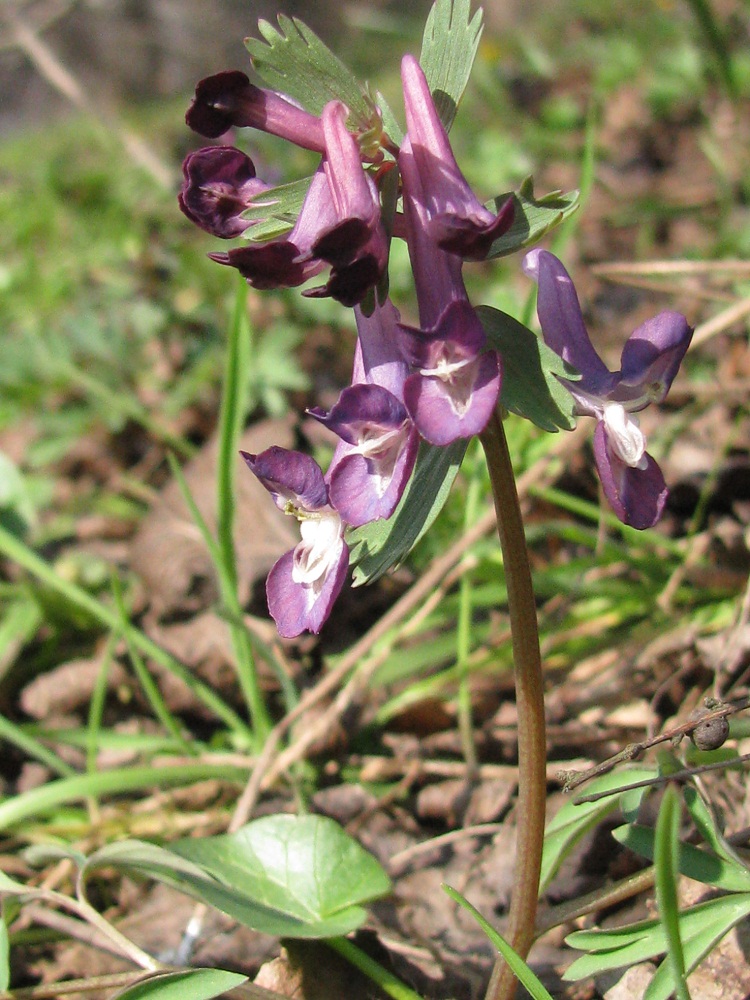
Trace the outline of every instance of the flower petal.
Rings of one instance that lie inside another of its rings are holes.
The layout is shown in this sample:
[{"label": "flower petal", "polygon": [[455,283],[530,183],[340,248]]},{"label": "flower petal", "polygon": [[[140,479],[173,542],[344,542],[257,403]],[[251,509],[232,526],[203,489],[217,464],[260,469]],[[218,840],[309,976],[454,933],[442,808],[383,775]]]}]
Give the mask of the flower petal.
[{"label": "flower petal", "polygon": [[291,502],[294,506],[307,511],[317,511],[328,504],[328,493],[322,471],[316,462],[307,454],[273,446],[258,455],[254,455],[244,452],[240,453],[251,470],[271,494],[277,506],[282,510],[286,510]]},{"label": "flower petal", "polygon": [[198,150],[188,155],[183,164],[184,183],[178,197],[179,206],[185,215],[201,228],[214,235],[227,239],[237,237],[252,224],[241,216],[256,195],[268,189],[269,185],[257,178],[252,160],[239,150],[230,146],[213,146]]},{"label": "flower petal", "polygon": [[545,250],[535,249],[526,254],[523,263],[524,272],[537,281],[539,286],[537,311],[545,343],[582,374],[582,379],[576,385],[587,392],[598,395],[605,395],[616,381],[594,349],[585,326],[577,294],[572,280],[562,264],[554,255]]},{"label": "flower petal", "polygon": [[511,226],[514,214],[513,202],[509,199],[497,214],[486,208],[473,193],[457,164],[447,133],[441,121],[423,71],[414,55],[406,55],[402,61],[402,77],[408,136],[421,180],[423,203],[427,212],[430,235],[443,250],[469,260],[483,260],[495,239]]},{"label": "flower petal", "polygon": [[622,401],[643,395],[644,407],[649,402],[660,402],[665,398],[692,339],[693,331],[682,314],[672,311],[664,311],[639,326],[626,342],[622,354],[619,386],[613,398]]},{"label": "flower petal", "polygon": [[660,519],[669,493],[660,467],[649,454],[645,454],[646,464],[645,468],[630,467],[609,448],[604,422],[599,421],[594,436],[594,451],[597,467],[605,494],[616,515],[623,523],[640,530],[652,527]]},{"label": "flower petal", "polygon": [[197,85],[194,98],[186,115],[186,123],[191,129],[208,138],[217,138],[233,127],[252,127],[284,138],[299,146],[322,153],[325,149],[321,120],[275,92],[254,86],[245,74],[239,71],[225,71],[200,81]]},{"label": "flower petal", "polygon": [[266,589],[269,611],[275,622],[280,635],[285,638],[293,638],[305,631],[318,633],[329,616],[347,576],[349,555],[348,548],[342,540],[329,564],[326,574],[313,583],[303,584],[294,580],[295,550],[288,552],[277,561],[267,578]]}]

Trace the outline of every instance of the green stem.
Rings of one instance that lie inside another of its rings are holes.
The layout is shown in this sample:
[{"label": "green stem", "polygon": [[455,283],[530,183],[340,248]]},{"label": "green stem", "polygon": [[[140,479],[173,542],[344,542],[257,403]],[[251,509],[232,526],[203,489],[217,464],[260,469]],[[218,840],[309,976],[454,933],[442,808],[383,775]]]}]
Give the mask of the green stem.
[{"label": "green stem", "polygon": [[[525,959],[533,941],[543,846],[546,798],[546,746],[542,670],[534,593],[520,507],[506,438],[500,416],[496,411],[480,439],[486,455],[493,492],[506,581],[513,650],[518,724],[519,784],[517,810],[517,854],[514,883],[506,936],[516,953]],[[515,976],[500,956],[495,964],[485,1000],[511,1000],[516,990]]]},{"label": "green stem", "polygon": [[422,998],[345,937],[327,939],[325,943],[363,973],[380,987],[382,991],[395,1000],[422,1000]]}]

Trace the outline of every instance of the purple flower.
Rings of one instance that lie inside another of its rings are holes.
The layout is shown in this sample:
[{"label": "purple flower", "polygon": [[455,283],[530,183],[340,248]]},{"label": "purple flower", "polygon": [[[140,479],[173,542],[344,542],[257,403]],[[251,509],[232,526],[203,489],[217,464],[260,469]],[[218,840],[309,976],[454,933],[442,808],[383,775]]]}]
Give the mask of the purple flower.
[{"label": "purple flower", "polygon": [[186,114],[186,123],[191,129],[208,138],[218,138],[233,127],[252,127],[284,138],[299,146],[321,153],[325,150],[321,119],[298,107],[288,99],[272,91],[253,86],[245,74],[239,71],[225,71],[200,81],[197,85],[194,98]]},{"label": "purple flower", "polygon": [[252,224],[241,217],[254,197],[270,187],[257,177],[252,160],[239,150],[230,146],[213,146],[200,149],[188,155],[183,164],[184,182],[178,198],[180,208],[187,217],[201,228],[216,236],[229,239],[238,236]]},{"label": "purple flower", "polygon": [[331,501],[347,523],[357,526],[391,516],[401,497],[413,470],[419,444],[419,435],[403,403],[403,386],[409,371],[398,346],[398,313],[389,299],[381,306],[377,304],[371,316],[365,316],[360,308],[355,308],[358,336],[351,387],[345,389],[329,413],[313,407],[309,413],[341,437],[326,476]]},{"label": "purple flower", "polygon": [[659,466],[646,451],[646,441],[634,413],[665,398],[691,341],[692,331],[683,315],[672,311],[664,311],[640,325],[631,335],[622,350],[620,371],[610,372],[597,354],[588,336],[573,282],[559,260],[547,251],[536,249],[526,255],[523,265],[525,272],[539,282],[538,314],[545,343],[581,373],[581,381],[561,380],[574,397],[576,413],[595,417],[598,421],[594,438],[594,454],[605,494],[619,519],[638,530],[653,526],[662,514],[668,491]]},{"label": "purple flower", "polygon": [[413,468],[418,448],[419,438],[405,407],[389,390],[375,384],[357,384],[343,390],[337,402],[328,414],[316,408],[308,412],[332,430],[342,439],[327,475],[331,501],[350,525],[359,526],[391,515],[397,506]]},{"label": "purple flower", "polygon": [[282,556],[273,567],[267,579],[266,588],[269,610],[282,637],[293,638],[305,631],[320,632],[347,577],[349,553],[344,538],[344,524],[340,515],[329,503],[328,489],[319,466],[312,458],[301,453],[274,446],[257,455],[242,454],[250,469],[271,494],[276,504],[282,511],[297,518],[300,524],[301,540],[294,549]]},{"label": "purple flower", "polygon": [[513,202],[509,199],[497,214],[485,208],[472,192],[455,159],[447,134],[438,114],[425,76],[416,58],[407,54],[402,61],[402,75],[408,135],[413,155],[422,183],[422,201],[425,211],[429,233],[442,249],[468,260],[484,260],[493,242],[511,226],[514,214]]},{"label": "purple flower", "polygon": [[462,262],[458,257],[440,249],[433,237],[423,195],[423,184],[418,162],[407,136],[401,148],[398,161],[403,181],[404,214],[407,226],[407,239],[418,301],[420,328],[401,326],[401,346],[405,357],[416,370],[407,379],[404,388],[404,402],[421,435],[433,445],[446,445],[460,438],[472,436],[484,430],[497,402],[501,381],[500,357],[495,351],[484,350],[486,338],[477,314],[469,302],[461,275]]},{"label": "purple flower", "polygon": [[378,193],[374,183],[363,169],[356,140],[346,128],[347,108],[338,101],[327,104],[322,117],[326,148],[325,156],[310,185],[295,226],[286,237],[264,244],[255,244],[208,256],[220,263],[236,267],[252,286],[261,289],[298,286],[331,264],[331,275],[326,285],[308,291],[306,295],[319,296],[330,295],[349,307],[362,300],[369,289],[378,283],[386,267],[388,250],[387,239],[381,220]]}]

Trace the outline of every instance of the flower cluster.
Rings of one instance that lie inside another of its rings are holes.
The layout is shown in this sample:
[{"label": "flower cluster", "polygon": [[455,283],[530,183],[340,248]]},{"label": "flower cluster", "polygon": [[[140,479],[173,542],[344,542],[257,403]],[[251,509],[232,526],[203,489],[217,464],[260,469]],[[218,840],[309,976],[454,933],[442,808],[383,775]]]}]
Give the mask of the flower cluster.
[{"label": "flower cluster", "polygon": [[[236,268],[257,289],[299,286],[327,269],[326,283],[302,293],[309,296],[329,296],[354,309],[358,334],[352,380],[328,414],[316,407],[309,412],[340,438],[325,476],[310,456],[277,448],[244,459],[281,509],[299,519],[302,541],[276,563],[267,580],[268,605],[282,636],[320,630],[344,582],[349,561],[344,529],[392,515],[414,468],[420,438],[440,446],[481,432],[497,403],[501,377],[500,357],[486,347],[484,331],[466,293],[461,274],[464,260],[481,260],[513,220],[512,200],[494,214],[479,202],[460,171],[418,60],[407,55],[402,70],[408,133],[399,148],[384,137],[394,162],[384,165],[382,149],[374,153],[348,126],[348,108],[338,100],[330,101],[317,118],[281,95],[253,86],[242,72],[224,72],[200,82],[186,119],[190,127],[214,139],[235,127],[259,128],[322,154],[294,227],[283,237],[210,254],[215,261]],[[209,146],[186,157],[180,207],[193,222],[220,238],[244,234],[253,225],[242,216],[251,203],[267,190],[249,157],[232,146]],[[403,325],[395,305],[378,293],[386,272],[389,248],[379,185],[388,168],[399,170],[403,209],[388,227],[407,242],[414,273],[420,326]]]},{"label": "flower cluster", "polygon": [[[269,187],[257,176],[252,159],[232,145],[212,145],[187,156],[179,206],[200,227],[219,238],[249,237],[243,246],[208,255],[218,263],[236,268],[254,289],[297,287],[325,272],[324,283],[304,291],[305,296],[329,296],[354,310],[358,335],[351,383],[328,413],[314,407],[310,413],[340,439],[326,474],[308,455],[275,447],[244,459],[280,508],[300,521],[301,541],[275,564],[267,580],[268,605],[282,637],[320,631],[345,580],[349,561],[345,530],[393,515],[413,471],[420,439],[438,447],[481,433],[497,405],[502,377],[501,357],[487,345],[484,328],[466,293],[462,275],[464,261],[482,261],[514,220],[512,198],[492,212],[476,198],[459,168],[421,66],[409,55],[401,63],[407,134],[398,144],[383,131],[377,111],[362,133],[351,127],[348,107],[332,99],[316,117],[282,95],[252,85],[242,72],[224,72],[200,82],[186,119],[191,128],[212,140],[242,126],[261,129],[321,155],[293,228],[280,238],[254,241],[247,208],[260,206]],[[690,339],[686,322],[674,313],[663,314],[634,334],[624,352],[622,372],[608,373],[588,341],[571,281],[552,254],[536,251],[526,257],[526,270],[539,280],[539,310],[543,334],[549,345],[584,373],[582,381],[568,384],[580,413],[597,415],[596,456],[605,490],[619,516],[638,527],[654,521],[663,507],[665,489],[659,469],[647,453],[632,412],[665,394]],[[406,326],[386,293],[390,234],[407,242],[420,323]],[[383,185],[395,169],[399,182],[400,210],[384,215]]]}]

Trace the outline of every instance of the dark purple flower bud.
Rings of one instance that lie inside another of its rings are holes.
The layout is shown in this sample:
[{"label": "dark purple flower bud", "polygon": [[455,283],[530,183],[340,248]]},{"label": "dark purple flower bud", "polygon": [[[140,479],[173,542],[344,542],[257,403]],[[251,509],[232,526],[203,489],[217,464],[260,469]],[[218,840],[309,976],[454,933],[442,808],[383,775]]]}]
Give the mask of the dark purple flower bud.
[{"label": "dark purple flower bud", "polygon": [[288,140],[301,147],[322,153],[324,149],[323,128],[319,118],[305,111],[275,92],[253,86],[245,74],[239,71],[225,71],[200,81],[197,85],[194,98],[186,115],[186,124],[196,132],[209,138],[218,138],[233,127],[252,127]]},{"label": "dark purple flower bud", "polygon": [[308,455],[274,446],[257,455],[242,454],[250,469],[271,494],[277,506],[286,513],[296,517],[300,524],[301,540],[296,547],[278,560],[268,576],[266,588],[269,610],[276,623],[280,635],[291,639],[304,631],[319,632],[328,616],[347,576],[349,553],[344,538],[344,524],[340,515],[329,503],[327,486],[319,466]]},{"label": "dark purple flower bud", "polygon": [[468,260],[484,260],[493,242],[509,228],[513,221],[514,209],[512,200],[508,200],[497,214],[485,208],[472,192],[455,159],[448,136],[438,114],[425,76],[416,58],[407,54],[402,61],[402,75],[408,136],[421,180],[423,205],[426,212],[428,232],[442,249]]},{"label": "dark purple flower bud", "polygon": [[204,148],[189,154],[183,164],[184,183],[178,197],[179,206],[186,216],[201,228],[214,235],[223,238],[233,238],[239,235],[252,224],[241,217],[254,197],[270,187],[256,177],[253,161],[239,150],[230,146],[214,146]]},{"label": "dark purple flower bud", "polygon": [[573,282],[560,261],[547,251],[536,249],[526,255],[523,265],[525,272],[539,282],[538,314],[545,342],[581,373],[580,381],[561,380],[573,397],[577,414],[595,417],[598,421],[594,441],[594,453],[605,494],[617,516],[625,523],[640,529],[651,527],[661,516],[667,497],[667,490],[661,470],[646,450],[646,441],[634,413],[665,398],[694,333],[683,315],[670,311],[664,311],[641,325],[631,335],[622,351],[620,371],[611,372],[597,354],[588,335]]},{"label": "dark purple flower bud", "polygon": [[312,255],[321,258],[333,266],[327,286],[304,293],[314,297],[329,295],[349,307],[360,303],[369,289],[378,284],[386,268],[388,256],[388,241],[381,219],[379,194],[373,181],[363,169],[358,143],[346,127],[347,109],[341,102],[332,101],[324,108],[322,116],[326,150],[322,165],[328,182],[332,207],[332,222],[321,228],[311,248]]},{"label": "dark purple flower bud", "polygon": [[331,219],[331,201],[328,183],[322,165],[313,177],[295,226],[286,237],[266,243],[251,243],[224,253],[218,252],[209,254],[210,258],[221,264],[236,267],[251,286],[262,290],[283,287],[296,287],[322,271],[325,265],[323,261],[312,256],[312,245],[320,230],[321,224],[325,225]]},{"label": "dark purple flower bud", "polygon": [[350,525],[359,526],[381,518],[388,518],[396,508],[413,469],[419,444],[419,438],[405,407],[389,390],[374,384],[357,384],[344,390],[328,415],[318,408],[308,411],[317,419],[336,433],[343,440],[336,452],[327,476],[331,502]]},{"label": "dark purple flower bud", "polygon": [[253,244],[224,253],[209,254],[217,262],[237,267],[250,284],[257,288],[295,287],[322,271],[326,263],[331,265],[331,275],[326,285],[304,293],[313,296],[331,296],[348,306],[356,305],[381,278],[387,263],[387,238],[381,221],[378,192],[373,182],[363,169],[356,141],[346,128],[346,107],[335,100],[325,107],[322,120],[325,133],[326,154],[310,185],[295,226],[286,237],[266,244]]}]

